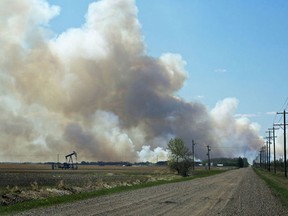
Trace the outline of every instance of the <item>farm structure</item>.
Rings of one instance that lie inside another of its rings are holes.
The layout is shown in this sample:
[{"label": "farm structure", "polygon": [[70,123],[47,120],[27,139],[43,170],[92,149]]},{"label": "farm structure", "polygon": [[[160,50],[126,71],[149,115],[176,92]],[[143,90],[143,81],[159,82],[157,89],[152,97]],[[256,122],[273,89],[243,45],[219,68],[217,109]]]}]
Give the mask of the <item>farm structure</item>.
[{"label": "farm structure", "polygon": [[[78,169],[77,162],[77,154],[74,150],[73,152],[65,156],[66,162],[62,163],[58,162],[56,163],[52,163],[52,169]],[[75,159],[73,161],[73,155]]]}]

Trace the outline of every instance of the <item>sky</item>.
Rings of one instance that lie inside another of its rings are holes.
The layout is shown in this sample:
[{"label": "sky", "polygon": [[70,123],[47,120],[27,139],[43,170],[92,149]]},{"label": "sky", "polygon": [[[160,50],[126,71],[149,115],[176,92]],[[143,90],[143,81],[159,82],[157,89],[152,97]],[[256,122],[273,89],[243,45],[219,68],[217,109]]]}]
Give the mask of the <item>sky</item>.
[{"label": "sky", "polygon": [[[283,106],[287,97],[288,63],[288,25],[287,21],[288,15],[288,2],[284,0],[274,1],[261,0],[249,1],[233,1],[219,0],[215,1],[201,0],[185,0],[181,1],[163,0],[137,0],[138,16],[145,42],[147,52],[151,55],[156,57],[166,52],[179,53],[187,63],[186,68],[189,74],[189,78],[178,94],[189,101],[200,101],[212,109],[219,100],[229,97],[236,97],[239,101],[236,115],[247,115],[252,121],[260,124],[263,137],[267,128],[272,127],[275,115],[270,113],[283,111]],[[72,4],[62,0],[49,0],[50,4],[61,5],[61,14],[53,19],[50,24],[54,31],[60,33],[70,27],[78,27],[82,25],[88,4],[94,1],[76,1]]]},{"label": "sky", "polygon": [[[3,134],[0,146],[6,149],[0,156],[2,161],[29,160],[24,154],[30,155],[30,160],[54,160],[56,155],[76,150],[83,160],[110,160],[151,161],[167,159],[166,143],[173,137],[182,137],[187,144],[196,139],[197,158],[204,159],[206,154],[206,145],[211,145],[214,156],[248,157],[250,162],[254,159],[263,144],[266,130],[282,120],[277,113],[288,107],[287,95],[288,41],[288,2],[284,0],[275,1],[257,0],[252,1],[244,0],[227,1],[189,0],[176,1],[168,0],[104,0],[98,1],[86,0],[76,1],[52,0],[25,0],[1,1],[10,12],[20,11],[15,14],[0,10],[0,14],[4,33],[0,34],[0,43],[4,47],[1,52],[2,59],[0,63],[0,82],[5,84],[0,93],[2,115],[0,119]],[[278,158],[282,155],[281,134],[280,129],[277,144]]]}]

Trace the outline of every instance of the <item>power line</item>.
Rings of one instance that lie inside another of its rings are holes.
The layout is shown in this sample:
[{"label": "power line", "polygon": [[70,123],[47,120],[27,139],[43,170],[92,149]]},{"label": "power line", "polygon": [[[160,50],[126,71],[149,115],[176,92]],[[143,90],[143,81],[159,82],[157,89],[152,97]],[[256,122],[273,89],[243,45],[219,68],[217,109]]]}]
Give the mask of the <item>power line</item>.
[{"label": "power line", "polygon": [[280,116],[277,122],[276,120],[277,116],[278,116],[276,112],[273,122],[273,124],[276,123],[280,123],[282,120],[283,116]]},{"label": "power line", "polygon": [[[287,97],[283,105],[280,110],[286,109],[288,105],[288,97]],[[286,105],[286,106],[285,107],[285,105]]]},{"label": "power line", "polygon": [[[286,110],[288,106],[288,96],[280,109],[281,110]],[[282,121],[283,116],[281,115],[279,120],[276,122],[276,119],[278,115],[277,114],[276,112],[273,122],[273,124],[276,123],[278,124],[279,123]]]}]

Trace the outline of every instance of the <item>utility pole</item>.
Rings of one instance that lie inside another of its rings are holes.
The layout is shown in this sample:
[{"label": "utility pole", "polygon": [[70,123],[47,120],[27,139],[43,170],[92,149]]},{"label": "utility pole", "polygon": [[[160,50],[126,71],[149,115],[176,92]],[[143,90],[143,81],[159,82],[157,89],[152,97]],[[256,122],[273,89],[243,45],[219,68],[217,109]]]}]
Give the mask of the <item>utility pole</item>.
[{"label": "utility pole", "polygon": [[207,150],[208,150],[207,154],[208,158],[208,165],[210,171],[210,163],[211,165],[210,158],[210,153],[211,149],[209,145],[207,145]]},{"label": "utility pole", "polygon": [[267,140],[266,143],[264,141],[264,155],[265,165],[265,169],[267,169],[268,165],[268,159],[267,161],[268,155],[267,148],[268,150],[267,145]]},{"label": "utility pole", "polygon": [[261,162],[262,160],[261,164],[263,168],[266,168],[266,148],[265,143],[261,148]]},{"label": "utility pole", "polygon": [[286,113],[285,109],[282,113],[278,112],[276,113],[279,114],[283,114],[284,121],[283,124],[275,124],[273,125],[279,126],[283,126],[284,134],[284,165],[285,173],[285,177],[287,177],[287,171],[286,156]]},{"label": "utility pole", "polygon": [[266,137],[268,144],[267,142],[268,148],[268,159],[267,157],[268,161],[268,169],[269,173],[271,169],[270,170],[271,160],[271,140],[270,142],[271,138],[271,132],[268,128],[268,131],[265,132],[268,132],[269,136],[268,134],[268,137]]},{"label": "utility pole", "polygon": [[260,169],[262,165],[261,160],[262,162],[262,150],[259,151],[260,155],[259,153],[260,157]]},{"label": "utility pole", "polygon": [[193,172],[195,169],[195,153],[194,148],[195,144],[193,139],[192,142],[192,147],[191,145],[192,149],[193,165],[192,163]]},{"label": "utility pole", "polygon": [[268,140],[266,140],[266,169],[269,170],[269,162],[268,157],[269,153],[268,144]]},{"label": "utility pole", "polygon": [[274,172],[276,175],[276,152],[275,147],[276,143],[275,138],[276,138],[275,134],[275,130],[277,130],[280,128],[275,128],[273,125],[273,128],[269,128],[268,130],[272,130],[273,132],[272,139],[273,137],[273,147],[274,161],[273,165],[274,163]]}]

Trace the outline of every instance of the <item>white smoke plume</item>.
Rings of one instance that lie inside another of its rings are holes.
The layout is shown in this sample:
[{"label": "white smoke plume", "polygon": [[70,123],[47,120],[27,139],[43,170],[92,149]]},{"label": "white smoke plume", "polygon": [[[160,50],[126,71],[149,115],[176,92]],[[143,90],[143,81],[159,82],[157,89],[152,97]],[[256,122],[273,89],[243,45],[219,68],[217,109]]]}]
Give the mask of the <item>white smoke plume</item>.
[{"label": "white smoke plume", "polygon": [[166,53],[157,58],[147,55],[137,15],[137,9],[133,0],[100,0],[89,5],[85,23],[79,28],[71,28],[56,36],[49,28],[49,21],[61,12],[59,7],[50,5],[44,0],[1,0],[0,5],[0,127],[0,144],[1,148],[0,161],[55,161],[57,154],[67,154],[74,150],[78,153],[80,160],[96,161],[100,160],[107,161],[154,161],[167,159],[167,144],[171,138],[181,137],[189,147],[193,138],[197,143],[195,149],[197,158],[206,158],[206,145],[211,145],[214,156],[249,156],[259,149],[262,143],[258,137],[258,129],[247,119],[233,117],[239,101],[232,98],[220,101],[211,112],[203,105],[198,103],[189,103],[175,96],[187,78],[187,71],[185,71],[185,62],[179,54]]}]

